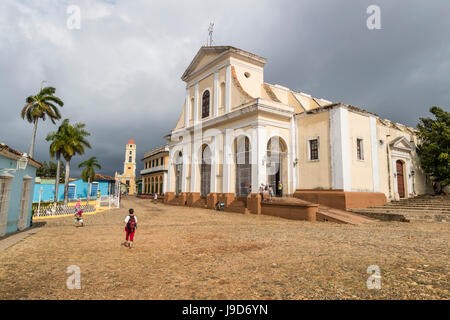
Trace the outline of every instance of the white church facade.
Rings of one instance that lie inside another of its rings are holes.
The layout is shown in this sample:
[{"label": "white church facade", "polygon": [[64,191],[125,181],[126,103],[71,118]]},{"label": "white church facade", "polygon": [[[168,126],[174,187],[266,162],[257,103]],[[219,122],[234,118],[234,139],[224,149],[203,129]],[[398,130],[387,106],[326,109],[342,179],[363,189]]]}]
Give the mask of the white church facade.
[{"label": "white church facade", "polygon": [[292,196],[309,201],[339,208],[351,208],[382,204],[389,200],[411,197],[432,191],[427,179],[420,167],[415,147],[417,143],[415,129],[380,118],[375,114],[353,106],[329,101],[291,90],[282,86],[264,82],[264,67],[267,59],[230,46],[212,46],[201,48],[181,78],[186,84],[186,96],[182,112],[176,125],[166,138],[169,142],[169,163],[165,190],[167,202],[191,205],[199,202],[211,204],[222,198],[228,204],[239,198],[249,198],[258,193],[261,184],[270,185],[279,196],[288,197]]}]

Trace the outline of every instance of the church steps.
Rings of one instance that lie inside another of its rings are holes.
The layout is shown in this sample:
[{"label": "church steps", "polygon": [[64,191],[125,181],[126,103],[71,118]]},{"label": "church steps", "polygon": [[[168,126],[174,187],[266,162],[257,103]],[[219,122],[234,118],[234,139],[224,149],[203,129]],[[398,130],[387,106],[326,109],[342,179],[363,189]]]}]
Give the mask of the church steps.
[{"label": "church steps", "polygon": [[401,201],[392,202],[382,207],[373,207],[361,209],[352,209],[351,211],[382,220],[395,221],[409,221],[414,220],[448,222],[450,222],[450,196],[441,196],[433,197],[427,196],[425,197],[421,197],[399,200]]}]

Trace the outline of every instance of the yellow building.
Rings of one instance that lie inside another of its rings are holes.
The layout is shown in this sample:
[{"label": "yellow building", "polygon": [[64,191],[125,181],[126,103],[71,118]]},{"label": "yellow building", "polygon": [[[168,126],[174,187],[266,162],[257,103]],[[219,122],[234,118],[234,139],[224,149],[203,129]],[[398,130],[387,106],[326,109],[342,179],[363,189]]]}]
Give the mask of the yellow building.
[{"label": "yellow building", "polygon": [[136,194],[137,190],[136,189],[136,173],[135,175],[136,167],[136,145],[133,139],[130,139],[127,144],[125,149],[125,158],[123,170],[122,174],[115,173],[115,179],[120,181],[120,182],[125,184],[127,188],[127,194],[132,195]]},{"label": "yellow building", "polygon": [[165,138],[169,140],[169,165],[167,175],[167,199],[179,198],[179,203],[194,203],[199,199],[216,196],[242,199],[258,193],[262,184],[271,186],[276,194],[283,196],[294,196],[310,201],[344,208],[382,204],[387,200],[410,197],[431,191],[427,178],[421,169],[416,152],[417,139],[415,129],[381,119],[374,113],[349,105],[319,98],[278,85],[265,82],[264,75],[265,58],[230,46],[211,46],[201,48],[181,77],[186,85],[185,100],[179,119],[170,134]]},{"label": "yellow building", "polygon": [[167,175],[168,169],[168,163],[169,149],[166,145],[165,147],[158,148],[147,153],[142,160],[144,163],[144,168],[141,172],[142,180],[142,194],[145,195],[152,194],[156,193],[161,195],[166,192]]}]

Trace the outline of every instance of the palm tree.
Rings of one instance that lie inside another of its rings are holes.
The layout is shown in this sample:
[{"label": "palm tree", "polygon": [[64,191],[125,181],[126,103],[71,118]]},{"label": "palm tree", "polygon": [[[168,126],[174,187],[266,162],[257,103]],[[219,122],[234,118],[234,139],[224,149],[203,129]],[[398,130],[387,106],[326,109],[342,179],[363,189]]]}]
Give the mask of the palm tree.
[{"label": "palm tree", "polygon": [[84,130],[85,124],[77,123],[72,126],[69,122],[69,119],[64,119],[64,120],[59,129],[63,140],[63,147],[61,151],[61,154],[66,161],[65,176],[64,203],[67,204],[68,200],[68,193],[70,170],[70,162],[73,156],[77,155],[83,155],[85,152],[85,147],[91,148],[90,143],[84,138],[91,134]]},{"label": "palm tree", "polygon": [[65,139],[62,130],[63,124],[58,129],[58,131],[49,133],[46,138],[46,141],[53,141],[50,145],[49,152],[51,158],[56,158],[57,164],[56,174],[55,187],[55,193],[54,202],[58,202],[58,194],[60,179],[61,156],[62,152],[64,151]]},{"label": "palm tree", "polygon": [[87,203],[89,203],[90,199],[90,188],[91,180],[92,182],[95,178],[95,167],[101,170],[101,166],[98,162],[97,158],[95,157],[91,157],[91,158],[79,164],[78,168],[86,167],[82,170],[81,176],[83,180],[84,181],[88,183],[87,198]]},{"label": "palm tree", "polygon": [[31,144],[29,152],[29,156],[33,158],[34,152],[34,148],[37,129],[38,121],[41,118],[44,122],[47,117],[55,124],[55,120],[62,119],[58,109],[56,105],[63,107],[64,103],[59,97],[54,96],[56,89],[52,87],[41,87],[40,91],[37,95],[33,96],[29,96],[26,100],[26,104],[21,112],[21,117],[29,122],[34,124],[34,128],[33,130]]}]

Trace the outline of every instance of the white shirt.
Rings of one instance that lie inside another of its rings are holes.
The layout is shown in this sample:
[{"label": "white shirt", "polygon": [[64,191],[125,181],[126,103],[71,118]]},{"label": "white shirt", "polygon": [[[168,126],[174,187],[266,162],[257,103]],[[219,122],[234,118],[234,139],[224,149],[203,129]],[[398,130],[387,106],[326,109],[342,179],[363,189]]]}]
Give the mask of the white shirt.
[{"label": "white shirt", "polygon": [[[127,216],[125,219],[125,223],[128,223],[130,216]],[[137,218],[138,217],[134,216],[136,224],[138,222],[137,219]]]}]

